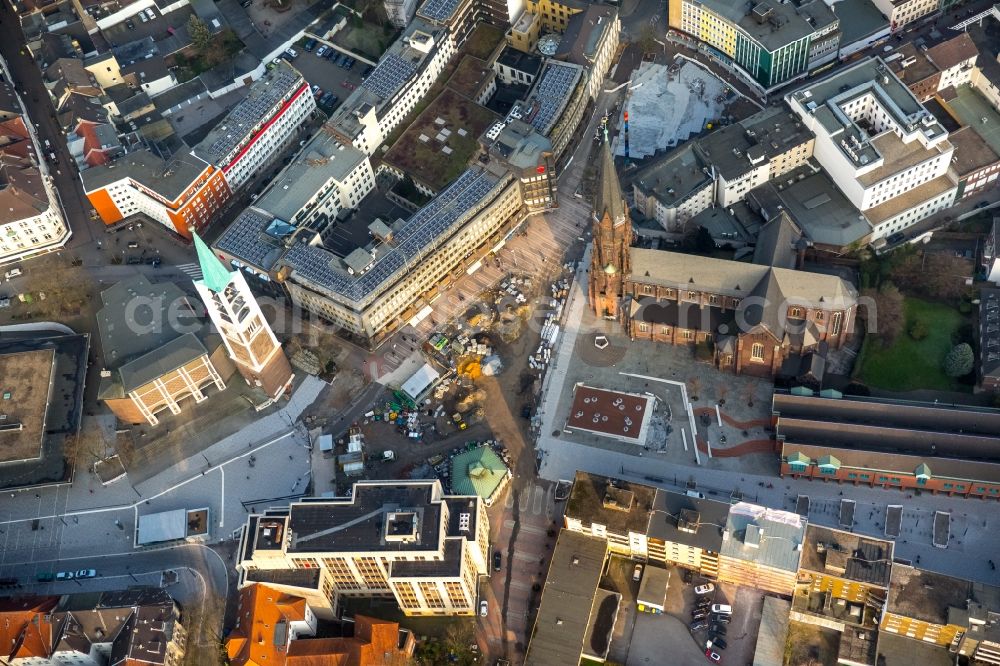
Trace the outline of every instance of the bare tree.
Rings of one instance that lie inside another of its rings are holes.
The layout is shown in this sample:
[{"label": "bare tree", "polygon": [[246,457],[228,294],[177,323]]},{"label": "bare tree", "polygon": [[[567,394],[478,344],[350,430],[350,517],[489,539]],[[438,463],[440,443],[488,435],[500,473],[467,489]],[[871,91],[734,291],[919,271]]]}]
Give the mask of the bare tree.
[{"label": "bare tree", "polygon": [[868,321],[868,329],[870,333],[878,337],[885,348],[892,345],[904,328],[905,322],[904,299],[898,288],[892,282],[886,282],[877,290],[869,289],[864,291],[863,295],[869,298],[869,302],[874,304],[874,311],[870,305],[866,314]]}]

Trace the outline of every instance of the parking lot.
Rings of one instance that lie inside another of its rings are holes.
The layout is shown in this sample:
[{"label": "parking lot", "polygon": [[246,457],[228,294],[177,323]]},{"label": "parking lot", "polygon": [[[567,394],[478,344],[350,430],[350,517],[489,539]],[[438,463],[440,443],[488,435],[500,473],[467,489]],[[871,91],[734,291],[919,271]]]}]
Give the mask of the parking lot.
[{"label": "parking lot", "polygon": [[369,66],[362,61],[357,61],[350,70],[341,67],[336,64],[340,52],[335,50],[335,55],[328,58],[315,55],[322,44],[318,42],[316,46],[311,52],[304,49],[305,40],[301,40],[293,47],[299,56],[293,60],[292,65],[301,72],[304,78],[312,85],[318,85],[322,90],[321,95],[330,92],[337,96],[337,101],[332,107],[328,106],[323,110],[329,113],[341,103],[362,81],[362,75]]}]

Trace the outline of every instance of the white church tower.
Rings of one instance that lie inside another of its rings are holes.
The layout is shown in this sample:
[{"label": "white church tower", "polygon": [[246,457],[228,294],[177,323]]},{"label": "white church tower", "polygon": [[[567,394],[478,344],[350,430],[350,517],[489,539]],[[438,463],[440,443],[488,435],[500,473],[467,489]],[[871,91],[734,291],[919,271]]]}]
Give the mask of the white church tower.
[{"label": "white church tower", "polygon": [[195,232],[193,237],[203,277],[194,284],[215,327],[222,337],[230,357],[249,385],[259,387],[272,399],[277,399],[289,389],[294,375],[280,344],[267,322],[242,273],[228,270]]}]

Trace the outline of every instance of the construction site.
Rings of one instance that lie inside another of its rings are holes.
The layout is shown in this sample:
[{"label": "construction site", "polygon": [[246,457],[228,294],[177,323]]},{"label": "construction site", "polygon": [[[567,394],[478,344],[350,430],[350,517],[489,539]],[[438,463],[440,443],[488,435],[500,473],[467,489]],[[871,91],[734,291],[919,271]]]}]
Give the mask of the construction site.
[{"label": "construction site", "polygon": [[644,159],[678,145],[700,133],[731,121],[726,106],[739,98],[738,94],[727,84],[702,66],[677,55],[673,62],[667,65],[650,62],[642,62],[632,75],[626,101],[622,108],[618,126],[622,130],[614,150],[617,156],[633,159]]}]

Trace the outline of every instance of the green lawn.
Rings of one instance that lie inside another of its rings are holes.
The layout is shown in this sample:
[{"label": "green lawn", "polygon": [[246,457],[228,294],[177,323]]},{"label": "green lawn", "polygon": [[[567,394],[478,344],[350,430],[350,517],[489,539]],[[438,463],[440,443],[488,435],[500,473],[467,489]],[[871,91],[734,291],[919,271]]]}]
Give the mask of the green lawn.
[{"label": "green lawn", "polygon": [[[880,341],[871,335],[866,339],[858,361],[858,379],[870,386],[891,391],[907,391],[919,389],[947,390],[952,391],[960,390],[967,391],[968,387],[947,376],[943,370],[943,360],[952,347],[952,336],[966,320],[956,309],[949,306],[913,298],[906,298],[904,304],[906,323],[895,344],[888,348],[883,348]],[[928,332],[927,338],[918,341],[911,338],[907,332],[914,322],[919,320],[924,322]]]}]

